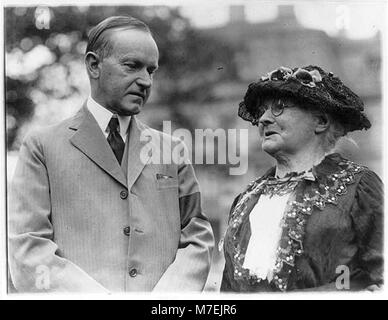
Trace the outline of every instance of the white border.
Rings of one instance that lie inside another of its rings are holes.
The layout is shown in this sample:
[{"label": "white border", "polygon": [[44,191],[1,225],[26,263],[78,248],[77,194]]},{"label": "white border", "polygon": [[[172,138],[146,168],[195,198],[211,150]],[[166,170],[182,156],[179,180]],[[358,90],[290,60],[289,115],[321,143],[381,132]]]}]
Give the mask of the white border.
[{"label": "white border", "polygon": [[[9,300],[54,300],[63,299],[67,300],[74,299],[84,300],[88,299],[103,300],[187,300],[260,300],[264,299],[273,300],[327,300],[331,299],[338,300],[357,300],[388,299],[388,292],[385,288],[379,292],[359,292],[355,293],[351,292],[337,293],[326,292],[286,293],[231,294],[209,293],[194,294],[174,293],[155,294],[151,293],[129,293],[105,295],[89,294],[29,294],[7,295],[5,286],[6,282],[6,256],[5,252],[6,244],[4,235],[6,230],[5,215],[5,178],[0,185],[0,291],[0,299]],[[199,5],[207,0],[186,0],[182,1],[174,0],[118,0],[108,4],[106,0],[94,0],[93,2],[84,0],[69,2],[62,0],[30,1],[15,0],[3,0],[1,8],[1,14],[3,18],[3,6],[33,6],[38,5],[59,6],[64,5],[68,6],[75,5],[79,6],[88,5],[138,5],[142,6],[151,5],[166,5],[170,6]],[[387,52],[387,31],[388,23],[386,18],[382,34],[382,78],[383,82],[382,95],[382,104],[384,123],[387,123],[388,110],[387,97],[388,88],[387,83],[388,79]],[[383,179],[386,185],[388,181],[386,166],[387,154],[387,140],[388,128],[383,125]],[[257,0],[215,0],[211,3],[230,4],[244,4],[251,3]],[[381,3],[385,0],[373,1],[327,1],[327,3],[342,3],[351,5],[353,3]],[[4,107],[4,78],[1,77],[0,84],[1,102]],[[289,1],[277,0],[276,4],[295,4],[309,1]],[[2,109],[0,119],[2,132],[5,133],[4,122],[4,110]],[[5,160],[2,154],[0,158],[0,167],[5,175]],[[387,237],[385,235],[384,258],[388,257]],[[2,62],[0,68],[3,76],[4,46],[0,55]],[[0,145],[3,155],[5,148],[5,140],[3,136]],[[385,8],[385,16],[388,18],[388,4]],[[0,40],[2,44],[4,35],[1,31]],[[384,222],[386,232],[388,223],[386,218]],[[3,32],[3,23],[0,29]],[[388,211],[385,205],[385,213]]]}]

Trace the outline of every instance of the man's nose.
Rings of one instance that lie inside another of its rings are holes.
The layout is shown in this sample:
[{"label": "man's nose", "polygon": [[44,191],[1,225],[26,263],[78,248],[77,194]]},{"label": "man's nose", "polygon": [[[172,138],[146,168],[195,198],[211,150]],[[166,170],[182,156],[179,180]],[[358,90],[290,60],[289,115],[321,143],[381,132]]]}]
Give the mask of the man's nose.
[{"label": "man's nose", "polygon": [[138,85],[146,89],[150,88],[152,84],[152,76],[147,70],[143,70],[139,75],[137,79],[137,81]]}]

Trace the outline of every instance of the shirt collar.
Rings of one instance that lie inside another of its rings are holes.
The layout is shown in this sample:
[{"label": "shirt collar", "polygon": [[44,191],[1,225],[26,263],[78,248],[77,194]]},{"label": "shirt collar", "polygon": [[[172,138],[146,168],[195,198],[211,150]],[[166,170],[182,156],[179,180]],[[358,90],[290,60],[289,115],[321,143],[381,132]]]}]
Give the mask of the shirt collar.
[{"label": "shirt collar", "polygon": [[[113,114],[112,112],[105,108],[94,100],[90,95],[87,100],[87,107],[92,114],[96,120],[99,126],[104,133],[109,132],[107,127],[110,120]],[[119,121],[120,127],[120,134],[123,138],[125,140],[131,117],[132,116],[121,116],[117,115]]]}]

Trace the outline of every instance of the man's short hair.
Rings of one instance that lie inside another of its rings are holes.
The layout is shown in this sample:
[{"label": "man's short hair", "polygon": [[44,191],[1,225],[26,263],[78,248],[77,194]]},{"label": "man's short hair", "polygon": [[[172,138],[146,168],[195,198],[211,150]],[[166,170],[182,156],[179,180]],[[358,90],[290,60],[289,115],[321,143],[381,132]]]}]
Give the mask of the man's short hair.
[{"label": "man's short hair", "polygon": [[105,37],[103,33],[107,30],[114,29],[124,28],[125,29],[136,29],[144,31],[152,34],[149,28],[145,23],[138,19],[130,16],[114,16],[107,18],[91,29],[88,36],[88,40],[85,54],[92,52],[97,53],[100,57],[100,59],[107,57],[111,54],[113,47],[110,41],[109,37]]}]

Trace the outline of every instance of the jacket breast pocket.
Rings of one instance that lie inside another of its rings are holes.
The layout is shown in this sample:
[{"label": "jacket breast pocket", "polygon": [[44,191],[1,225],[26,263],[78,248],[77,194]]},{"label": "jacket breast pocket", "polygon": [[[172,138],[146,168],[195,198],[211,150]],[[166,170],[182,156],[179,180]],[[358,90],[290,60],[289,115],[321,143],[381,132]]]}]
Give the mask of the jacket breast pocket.
[{"label": "jacket breast pocket", "polygon": [[156,185],[158,190],[160,190],[172,188],[177,188],[178,186],[178,181],[177,177],[175,177],[158,174],[156,178]]}]

